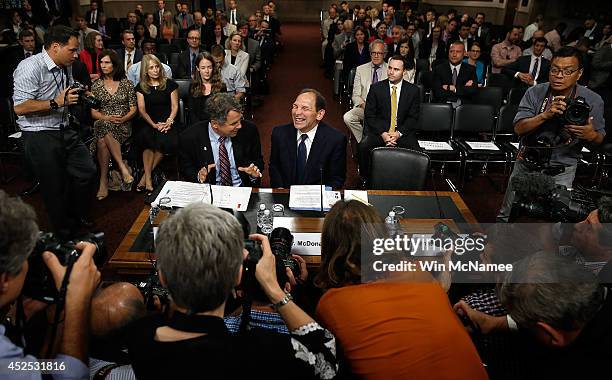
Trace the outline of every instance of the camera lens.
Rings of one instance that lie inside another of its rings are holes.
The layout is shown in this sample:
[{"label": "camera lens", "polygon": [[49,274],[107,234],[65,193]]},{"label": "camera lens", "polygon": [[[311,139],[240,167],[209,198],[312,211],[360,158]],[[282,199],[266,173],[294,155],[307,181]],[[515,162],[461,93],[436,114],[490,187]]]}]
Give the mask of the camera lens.
[{"label": "camera lens", "polygon": [[270,235],[270,243],[271,249],[273,254],[278,257],[285,258],[290,257],[290,254],[293,243],[294,238],[290,231],[287,228],[279,227],[273,230]]}]

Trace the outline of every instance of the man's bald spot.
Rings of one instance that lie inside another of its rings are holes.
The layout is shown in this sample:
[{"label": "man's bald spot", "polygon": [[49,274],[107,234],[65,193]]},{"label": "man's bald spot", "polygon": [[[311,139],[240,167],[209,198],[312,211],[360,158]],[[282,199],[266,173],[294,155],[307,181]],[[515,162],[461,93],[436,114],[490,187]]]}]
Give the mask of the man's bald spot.
[{"label": "man's bald spot", "polygon": [[142,317],[146,314],[146,308],[144,303],[144,299],[137,287],[129,283],[115,283],[101,290],[92,298],[91,307],[91,331],[93,335],[102,337],[114,333],[127,325],[131,322]]}]

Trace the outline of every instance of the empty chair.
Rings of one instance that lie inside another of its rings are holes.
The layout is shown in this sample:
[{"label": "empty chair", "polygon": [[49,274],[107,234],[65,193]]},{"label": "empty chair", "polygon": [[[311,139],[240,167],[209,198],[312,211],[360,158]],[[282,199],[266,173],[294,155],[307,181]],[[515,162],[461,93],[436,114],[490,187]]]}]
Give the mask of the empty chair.
[{"label": "empty chair", "polygon": [[514,160],[518,151],[518,137],[514,132],[514,118],[518,110],[518,105],[506,104],[501,108],[495,130],[495,140],[502,148],[508,152],[509,158],[512,162]]},{"label": "empty chair", "polygon": [[179,59],[180,53],[174,52],[170,54],[170,58],[169,63],[174,64],[179,64]]},{"label": "empty chair", "polygon": [[504,98],[508,94],[509,90],[513,87],[513,83],[505,74],[499,73],[489,73],[487,77],[486,84],[487,87],[499,87],[503,89]]},{"label": "empty chair", "polygon": [[480,87],[472,99],[474,104],[480,104],[491,105],[494,110],[494,115],[497,116],[503,103],[504,96],[503,95],[503,89],[499,87]]},{"label": "empty chair", "polygon": [[416,84],[422,84],[424,87],[426,96],[425,98],[431,100],[433,81],[433,72],[429,71],[422,71],[417,74],[416,80]]},{"label": "empty chair", "polygon": [[189,97],[189,93],[191,81],[190,79],[174,79],[175,81],[178,85],[179,95],[180,99],[186,99]]},{"label": "empty chair", "polygon": [[371,156],[370,189],[405,190],[423,190],[428,172],[430,159],[427,154],[409,149],[392,147],[380,147],[372,150]]},{"label": "empty chair", "polygon": [[511,104],[516,105],[518,106],[525,93],[527,89],[526,88],[516,87],[518,88],[514,88],[510,89],[508,97],[508,103]]},{"label": "empty chair", "polygon": [[352,94],[354,85],[354,81],[356,73],[356,67],[350,70],[348,75],[347,82],[347,95],[349,108],[351,108],[355,105],[352,104]]},{"label": "empty chair", "polygon": [[425,101],[425,86],[421,84],[417,84],[417,86],[419,90],[419,95],[420,103],[424,103]]},{"label": "empty chair", "polygon": [[425,59],[417,59],[416,62],[416,71],[419,72],[423,72],[430,71],[430,66],[429,59],[423,58]]}]

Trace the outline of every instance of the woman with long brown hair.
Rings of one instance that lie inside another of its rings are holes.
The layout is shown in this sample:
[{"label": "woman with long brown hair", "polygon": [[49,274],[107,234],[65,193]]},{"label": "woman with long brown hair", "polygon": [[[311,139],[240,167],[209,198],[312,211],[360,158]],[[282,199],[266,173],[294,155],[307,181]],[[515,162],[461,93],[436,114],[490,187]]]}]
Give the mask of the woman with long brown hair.
[{"label": "woman with long brown hair", "polygon": [[195,62],[196,72],[191,84],[189,102],[189,124],[191,125],[199,121],[205,120],[209,120],[209,115],[207,111],[206,104],[207,99],[215,93],[226,92],[226,86],[221,77],[219,69],[215,63],[211,54],[207,52],[203,52],[198,55]]},{"label": "woman with long brown hair", "polygon": [[91,109],[91,115],[94,120],[93,133],[95,139],[91,147],[91,151],[96,151],[100,170],[100,180],[97,200],[104,200],[108,195],[108,176],[110,159],[113,158],[123,178],[123,190],[130,190],[134,180],[129,167],[123,163],[121,152],[121,145],[131,134],[131,119],[137,114],[136,97],[132,83],[126,78],[121,59],[114,50],[107,49],[100,52],[101,77],[92,84],[92,94],[102,102],[99,110]]},{"label": "woman with long brown hair", "polygon": [[98,31],[89,32],[85,38],[84,47],[86,48],[79,53],[79,60],[84,63],[90,76],[92,82],[100,78],[101,74],[100,64],[99,60],[103,57],[99,56],[104,48],[103,36]]}]

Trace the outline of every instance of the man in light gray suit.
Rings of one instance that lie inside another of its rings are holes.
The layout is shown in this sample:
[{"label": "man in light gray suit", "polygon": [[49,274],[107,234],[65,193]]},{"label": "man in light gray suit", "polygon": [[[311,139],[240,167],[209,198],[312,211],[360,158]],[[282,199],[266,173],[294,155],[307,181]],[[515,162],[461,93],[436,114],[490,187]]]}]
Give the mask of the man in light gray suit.
[{"label": "man in light gray suit", "polygon": [[382,40],[375,40],[370,43],[370,50],[371,62],[357,66],[352,93],[352,101],[355,107],[345,113],[343,117],[345,124],[351,131],[355,137],[358,143],[363,139],[363,127],[365,103],[370,87],[375,82],[387,79],[387,64],[383,61],[386,54],[387,46]]}]

